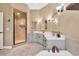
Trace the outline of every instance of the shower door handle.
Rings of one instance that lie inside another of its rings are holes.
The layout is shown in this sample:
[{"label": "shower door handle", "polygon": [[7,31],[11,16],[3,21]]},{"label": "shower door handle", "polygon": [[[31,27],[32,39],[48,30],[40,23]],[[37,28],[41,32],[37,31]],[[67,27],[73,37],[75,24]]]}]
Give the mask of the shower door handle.
[{"label": "shower door handle", "polygon": [[25,27],[25,30],[27,30],[27,27]]}]

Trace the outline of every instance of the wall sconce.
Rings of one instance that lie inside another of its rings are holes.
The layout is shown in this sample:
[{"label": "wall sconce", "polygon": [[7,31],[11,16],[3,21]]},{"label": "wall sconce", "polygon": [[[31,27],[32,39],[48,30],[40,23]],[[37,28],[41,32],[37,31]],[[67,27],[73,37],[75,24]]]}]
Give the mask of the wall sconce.
[{"label": "wall sconce", "polygon": [[47,21],[51,21],[52,19],[52,14],[50,14],[49,16],[48,14]]},{"label": "wall sconce", "polygon": [[54,24],[58,24],[58,19],[56,17],[53,22]]},{"label": "wall sconce", "polygon": [[54,18],[48,19],[48,21],[53,23],[56,24],[58,23],[58,19],[56,17],[52,17]]},{"label": "wall sconce", "polygon": [[58,22],[57,16],[57,12],[56,11],[53,15],[51,14],[47,17],[47,21],[51,22],[55,24],[59,23]]}]

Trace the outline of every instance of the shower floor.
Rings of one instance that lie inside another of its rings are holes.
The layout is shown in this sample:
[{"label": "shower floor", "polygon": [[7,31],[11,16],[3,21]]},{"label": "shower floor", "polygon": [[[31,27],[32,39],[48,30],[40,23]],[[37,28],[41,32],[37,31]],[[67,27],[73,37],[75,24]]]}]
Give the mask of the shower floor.
[{"label": "shower floor", "polygon": [[22,40],[18,39],[15,41],[15,44],[21,43],[26,41],[24,40],[20,39]]}]

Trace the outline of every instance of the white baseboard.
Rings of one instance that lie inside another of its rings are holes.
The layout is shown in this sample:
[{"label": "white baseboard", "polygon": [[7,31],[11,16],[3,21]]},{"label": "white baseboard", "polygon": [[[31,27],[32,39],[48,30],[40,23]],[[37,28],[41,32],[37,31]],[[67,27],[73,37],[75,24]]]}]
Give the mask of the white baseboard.
[{"label": "white baseboard", "polygon": [[3,49],[12,49],[12,46],[3,46]]}]

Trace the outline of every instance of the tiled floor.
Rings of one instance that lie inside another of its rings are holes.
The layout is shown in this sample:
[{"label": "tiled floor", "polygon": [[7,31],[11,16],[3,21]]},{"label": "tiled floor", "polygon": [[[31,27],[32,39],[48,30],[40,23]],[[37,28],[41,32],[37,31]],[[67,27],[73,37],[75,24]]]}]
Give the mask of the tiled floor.
[{"label": "tiled floor", "polygon": [[35,43],[29,43],[31,44],[28,43],[26,44],[16,46],[12,49],[6,49],[0,50],[0,55],[3,56],[32,56],[36,54],[42,50],[44,48],[40,45]]},{"label": "tiled floor", "polygon": [[17,47],[25,44],[27,43],[19,43],[21,44],[14,45],[14,47],[11,49],[0,49],[0,56],[4,56],[9,53],[13,50],[13,48],[17,48]]},{"label": "tiled floor", "polygon": [[13,49],[2,49],[4,50],[0,50],[0,56],[4,56],[9,53],[11,53],[9,52]]}]

